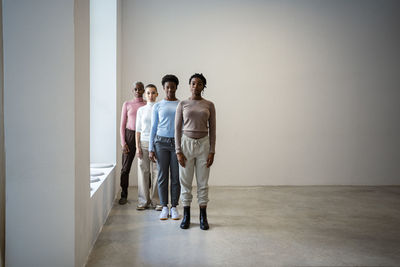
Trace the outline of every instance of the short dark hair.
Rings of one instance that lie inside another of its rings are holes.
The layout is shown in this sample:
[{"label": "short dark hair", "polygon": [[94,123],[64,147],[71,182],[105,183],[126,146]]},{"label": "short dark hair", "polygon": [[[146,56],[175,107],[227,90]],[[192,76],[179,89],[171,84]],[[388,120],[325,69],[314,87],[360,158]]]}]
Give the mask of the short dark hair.
[{"label": "short dark hair", "polygon": [[198,78],[202,80],[204,87],[205,89],[206,87],[206,83],[207,83],[206,79],[202,73],[196,73],[192,75],[189,80],[189,86],[190,84],[192,79],[194,78]]},{"label": "short dark hair", "polygon": [[133,83],[134,86],[139,85],[142,87],[144,87],[144,85],[141,81],[137,81]]},{"label": "short dark hair", "polygon": [[162,79],[162,85],[163,87],[165,83],[168,82],[173,82],[177,85],[175,86],[178,86],[179,82],[178,78],[174,75],[170,74],[165,75]]},{"label": "short dark hair", "polygon": [[155,88],[157,92],[157,87],[153,84],[148,84],[148,86],[147,84],[145,88]]}]

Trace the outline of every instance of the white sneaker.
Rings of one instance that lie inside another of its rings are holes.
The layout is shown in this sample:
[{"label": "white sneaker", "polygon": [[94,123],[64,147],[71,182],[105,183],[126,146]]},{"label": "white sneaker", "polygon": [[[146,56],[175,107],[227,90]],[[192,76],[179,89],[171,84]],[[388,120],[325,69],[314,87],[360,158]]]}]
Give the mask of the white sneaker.
[{"label": "white sneaker", "polygon": [[159,215],[160,220],[167,220],[169,215],[169,211],[168,207],[164,206],[162,209],[160,216]]},{"label": "white sneaker", "polygon": [[176,207],[172,207],[171,210],[171,218],[174,220],[179,220],[180,218],[180,216],[178,211]]}]

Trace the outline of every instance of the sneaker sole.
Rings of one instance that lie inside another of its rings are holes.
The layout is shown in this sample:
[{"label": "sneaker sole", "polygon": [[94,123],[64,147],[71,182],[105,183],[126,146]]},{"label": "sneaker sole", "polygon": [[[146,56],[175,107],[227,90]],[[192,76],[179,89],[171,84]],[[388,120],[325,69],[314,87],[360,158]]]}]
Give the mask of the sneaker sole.
[{"label": "sneaker sole", "polygon": [[180,217],[176,218],[170,218],[173,220],[180,220]]},{"label": "sneaker sole", "polygon": [[160,218],[160,220],[168,220],[168,218]]}]

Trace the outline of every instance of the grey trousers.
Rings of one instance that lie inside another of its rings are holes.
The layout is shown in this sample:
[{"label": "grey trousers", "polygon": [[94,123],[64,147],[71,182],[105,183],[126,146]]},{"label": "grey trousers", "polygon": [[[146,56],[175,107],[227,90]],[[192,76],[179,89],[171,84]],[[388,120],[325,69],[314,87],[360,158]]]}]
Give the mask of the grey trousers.
[{"label": "grey trousers", "polygon": [[179,203],[180,191],[181,190],[179,178],[179,166],[177,158],[175,151],[175,142],[174,138],[163,137],[156,135],[154,142],[155,146],[155,151],[157,159],[158,173],[158,189],[160,200],[160,204],[164,206],[168,205],[168,198],[169,176],[171,180],[171,185],[170,189],[171,193],[171,205],[176,207]]}]

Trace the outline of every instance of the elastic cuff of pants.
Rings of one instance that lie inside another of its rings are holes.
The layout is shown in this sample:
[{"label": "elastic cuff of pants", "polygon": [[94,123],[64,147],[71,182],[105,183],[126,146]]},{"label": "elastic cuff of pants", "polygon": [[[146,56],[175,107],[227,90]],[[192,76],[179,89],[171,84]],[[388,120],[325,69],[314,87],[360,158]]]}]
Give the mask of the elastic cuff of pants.
[{"label": "elastic cuff of pants", "polygon": [[208,201],[206,202],[200,202],[198,203],[200,207],[201,206],[207,206]]},{"label": "elastic cuff of pants", "polygon": [[182,204],[185,208],[185,206],[190,206],[191,204],[191,202],[186,202],[188,201],[183,202],[182,200]]}]

